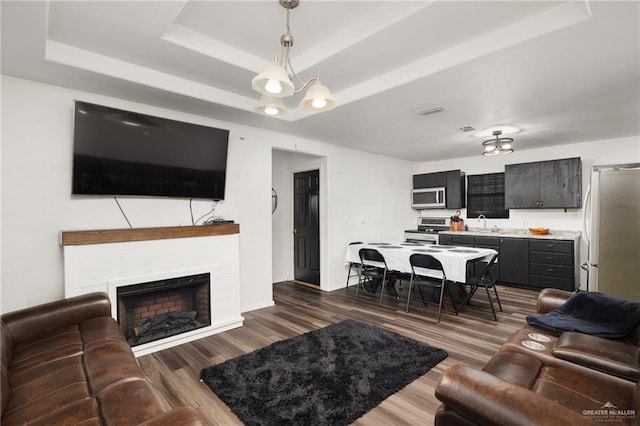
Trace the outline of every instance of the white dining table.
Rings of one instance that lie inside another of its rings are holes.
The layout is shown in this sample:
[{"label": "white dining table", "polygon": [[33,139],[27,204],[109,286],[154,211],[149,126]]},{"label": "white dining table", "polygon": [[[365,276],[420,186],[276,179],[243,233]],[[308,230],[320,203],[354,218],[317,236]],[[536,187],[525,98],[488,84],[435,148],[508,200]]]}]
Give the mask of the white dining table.
[{"label": "white dining table", "polygon": [[[389,270],[408,274],[412,273],[409,257],[413,254],[428,254],[440,261],[446,274],[447,280],[463,283],[467,281],[467,262],[472,261],[490,260],[498,251],[492,249],[456,246],[447,246],[413,242],[375,242],[371,243],[355,244],[347,246],[345,257],[345,263],[360,263],[359,250],[363,248],[377,249],[384,257]],[[425,275],[438,277],[437,272],[429,270],[417,271]]]}]

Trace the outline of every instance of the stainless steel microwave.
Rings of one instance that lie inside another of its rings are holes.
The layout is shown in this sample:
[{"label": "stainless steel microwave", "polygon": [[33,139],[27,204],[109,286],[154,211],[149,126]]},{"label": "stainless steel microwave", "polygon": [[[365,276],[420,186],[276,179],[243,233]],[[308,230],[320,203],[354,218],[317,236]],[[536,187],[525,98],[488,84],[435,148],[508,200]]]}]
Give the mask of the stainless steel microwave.
[{"label": "stainless steel microwave", "polygon": [[445,187],[436,187],[434,188],[426,188],[414,189],[412,192],[412,209],[419,209],[446,208],[446,192]]}]

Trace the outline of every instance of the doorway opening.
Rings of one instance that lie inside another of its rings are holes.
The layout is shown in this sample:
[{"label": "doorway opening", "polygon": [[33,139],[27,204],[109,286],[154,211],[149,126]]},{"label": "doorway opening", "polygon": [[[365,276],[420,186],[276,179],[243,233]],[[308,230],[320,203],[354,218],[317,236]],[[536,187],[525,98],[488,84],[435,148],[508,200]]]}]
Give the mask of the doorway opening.
[{"label": "doorway opening", "polygon": [[272,203],[272,283],[288,281],[299,283],[313,288],[320,289],[327,285],[325,272],[327,265],[326,247],[327,230],[325,221],[327,216],[326,193],[326,157],[305,153],[273,149],[272,154],[272,186],[278,200],[275,210]]}]

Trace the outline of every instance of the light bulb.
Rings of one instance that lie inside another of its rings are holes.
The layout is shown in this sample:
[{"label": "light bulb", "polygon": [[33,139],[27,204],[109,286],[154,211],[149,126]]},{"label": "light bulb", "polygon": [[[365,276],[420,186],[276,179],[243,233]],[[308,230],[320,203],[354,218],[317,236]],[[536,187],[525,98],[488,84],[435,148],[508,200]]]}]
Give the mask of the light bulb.
[{"label": "light bulb", "polygon": [[317,109],[324,108],[327,104],[326,100],[323,98],[314,98],[312,101],[312,107]]},{"label": "light bulb", "polygon": [[278,113],[278,108],[272,105],[266,105],[264,109],[264,113],[267,115],[277,115]]},{"label": "light bulb", "polygon": [[278,94],[282,91],[282,87],[280,83],[277,79],[270,79],[266,82],[265,86],[265,90],[270,93],[274,94]]},{"label": "light bulb", "polygon": [[509,142],[503,144],[499,147],[502,148],[500,149],[507,150],[511,148],[511,143],[507,143]]}]

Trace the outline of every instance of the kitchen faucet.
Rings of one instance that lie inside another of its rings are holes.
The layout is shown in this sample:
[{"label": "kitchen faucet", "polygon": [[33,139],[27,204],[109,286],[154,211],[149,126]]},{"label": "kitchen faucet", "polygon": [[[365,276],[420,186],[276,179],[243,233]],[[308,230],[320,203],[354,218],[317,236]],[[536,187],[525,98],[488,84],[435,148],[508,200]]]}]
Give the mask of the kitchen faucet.
[{"label": "kitchen faucet", "polygon": [[486,230],[486,219],[485,215],[481,214],[477,217],[478,223],[482,217],[483,220],[483,229]]}]

